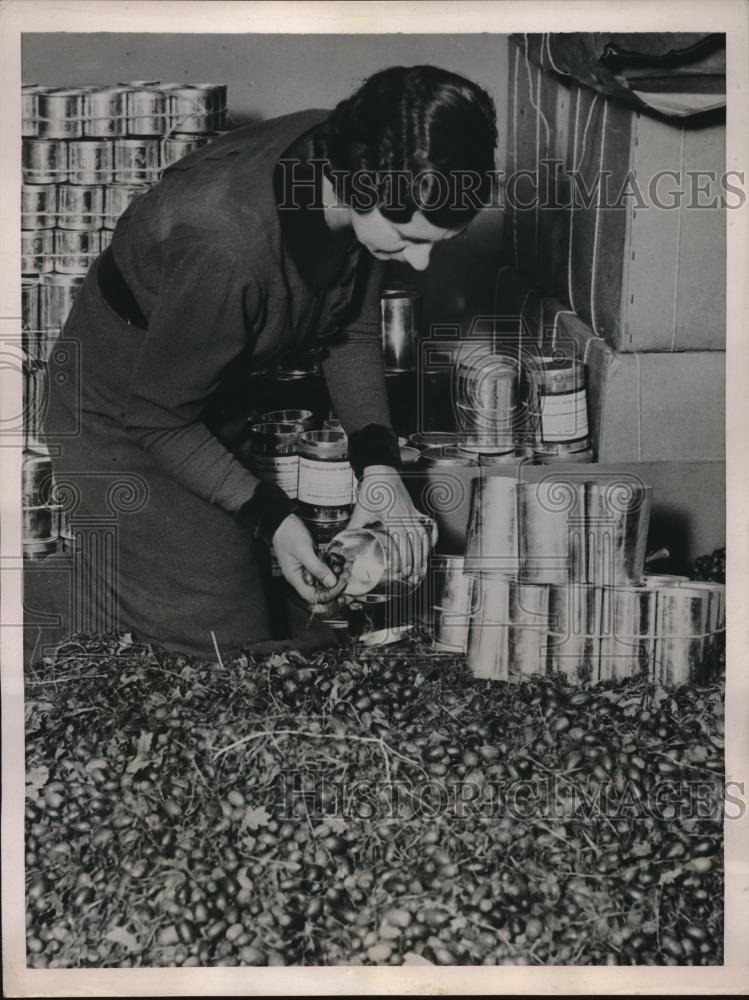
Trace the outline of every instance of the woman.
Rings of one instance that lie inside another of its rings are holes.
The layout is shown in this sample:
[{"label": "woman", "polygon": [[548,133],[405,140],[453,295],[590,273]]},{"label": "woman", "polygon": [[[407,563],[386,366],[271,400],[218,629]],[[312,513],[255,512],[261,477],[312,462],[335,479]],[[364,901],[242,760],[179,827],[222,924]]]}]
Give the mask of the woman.
[{"label": "woman", "polygon": [[[495,116],[491,99],[471,81],[428,65],[379,72],[332,112],[309,111],[239,128],[168,168],[158,186],[136,199],[117,223],[110,248],[91,267],[63,333],[80,341],[81,376],[78,391],[54,379],[46,428],[50,439],[77,414],[80,434],[60,441],[54,468],[58,484],[72,483],[80,496],[76,517],[96,518],[108,512],[105,502],[119,476],[140,498],[118,516],[116,544],[101,558],[86,545],[78,557],[87,606],[77,616],[97,631],[127,626],[175,651],[212,656],[212,630],[223,653],[271,637],[259,563],[258,542],[272,546],[285,578],[307,602],[315,599],[311,577],[327,588],[335,583],[290,500],[277,486],[257,480],[232,454],[237,418],[253,409],[246,392],[246,373],[302,351],[317,350],[333,404],[349,435],[350,458],[366,498],[387,481],[390,499],[387,517],[417,541],[404,549],[409,567],[418,574],[430,548],[418,514],[397,474],[400,451],[389,420],[381,355],[379,309],[382,262],[395,259],[424,270],[434,244],[457,236],[476,213],[494,166]],[[355,507],[351,524],[360,525],[375,517],[364,499]],[[468,170],[480,178],[474,185],[452,183]]]}]

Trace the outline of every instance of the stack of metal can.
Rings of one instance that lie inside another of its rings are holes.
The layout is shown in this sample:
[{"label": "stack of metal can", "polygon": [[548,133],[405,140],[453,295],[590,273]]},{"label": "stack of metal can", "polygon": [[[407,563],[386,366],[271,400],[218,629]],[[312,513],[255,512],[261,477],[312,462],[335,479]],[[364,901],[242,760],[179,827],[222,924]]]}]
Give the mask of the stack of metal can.
[{"label": "stack of metal can", "polygon": [[640,676],[663,686],[705,681],[715,660],[712,654],[725,627],[725,586],[691,581],[684,577],[648,576],[644,573],[652,490],[640,482],[548,477],[536,482],[519,482],[512,475],[482,475],[473,481],[469,526],[464,555],[439,556],[432,560],[432,624],[436,649],[464,651],[474,676],[492,680],[515,680],[531,674],[562,673],[573,684]]},{"label": "stack of metal can", "polygon": [[40,431],[46,385],[46,364],[90,264],[109,243],[117,220],[131,202],[157,182],[164,169],[226,129],[226,84],[182,85],[138,80],[106,86],[47,87],[32,83],[22,86],[22,184],[21,207],[22,336],[25,401],[24,445],[30,453],[43,453]]}]

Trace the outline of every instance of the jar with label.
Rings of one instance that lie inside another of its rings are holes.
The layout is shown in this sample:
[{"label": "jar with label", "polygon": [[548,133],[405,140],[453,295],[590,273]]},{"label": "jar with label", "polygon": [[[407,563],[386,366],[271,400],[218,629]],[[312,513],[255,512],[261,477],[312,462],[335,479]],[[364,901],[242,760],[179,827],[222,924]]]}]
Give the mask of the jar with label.
[{"label": "jar with label", "polygon": [[339,507],[353,503],[353,481],[352,470],[348,460],[348,439],[344,432],[330,430],[307,431],[299,436],[299,475],[298,498],[302,503],[324,507]]},{"label": "jar with label", "polygon": [[299,428],[293,424],[280,422],[261,422],[250,427],[250,451],[252,466],[260,479],[273,483],[283,489],[291,499],[297,498],[299,469]]},{"label": "jar with label", "polygon": [[351,505],[344,505],[337,507],[305,505],[300,511],[298,515],[307,528],[314,542],[316,549],[321,550],[338,534],[347,526],[351,513]]},{"label": "jar with label", "polygon": [[528,367],[528,379],[532,389],[537,431],[536,436],[536,457],[542,457],[546,454],[558,460],[560,455],[585,451],[590,446],[587,407],[585,366],[582,360],[544,356],[537,359]]}]

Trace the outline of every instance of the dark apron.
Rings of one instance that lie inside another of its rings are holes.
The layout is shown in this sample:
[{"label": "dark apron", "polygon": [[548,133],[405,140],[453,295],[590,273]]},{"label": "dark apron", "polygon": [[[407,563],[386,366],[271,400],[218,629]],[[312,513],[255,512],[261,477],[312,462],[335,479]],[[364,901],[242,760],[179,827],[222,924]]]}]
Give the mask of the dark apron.
[{"label": "dark apron", "polygon": [[123,387],[133,366],[142,331],[119,316],[103,297],[98,283],[100,259],[90,269],[63,332],[59,347],[71,341],[80,366],[77,377],[54,359],[66,356],[54,350],[49,363],[49,405],[44,424],[59,495],[70,511],[70,527],[76,541],[67,587],[50,577],[46,609],[60,616],[62,632],[85,631],[103,633],[119,628],[133,629],[142,639],[159,642],[170,650],[215,659],[211,630],[223,654],[230,655],[249,643],[269,640],[272,635],[264,587],[263,552],[230,513],[193,494],[161,469],[128,433],[123,425]]}]

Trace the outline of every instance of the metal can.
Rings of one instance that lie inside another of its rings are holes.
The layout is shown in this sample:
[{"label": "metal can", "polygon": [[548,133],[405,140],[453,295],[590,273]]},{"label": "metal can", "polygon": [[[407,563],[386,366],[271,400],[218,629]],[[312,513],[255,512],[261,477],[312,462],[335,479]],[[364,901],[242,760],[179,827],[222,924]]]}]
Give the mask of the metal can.
[{"label": "metal can", "polygon": [[603,588],[603,621],[600,654],[600,668],[599,677],[601,681],[637,676],[646,678],[651,682],[655,681],[656,589],[641,586]]},{"label": "metal can", "polygon": [[299,478],[298,497],[301,502],[317,506],[339,507],[353,503],[353,490],[352,471],[348,459],[348,439],[343,432],[321,430],[303,432],[299,439]]},{"label": "metal can", "polygon": [[137,83],[132,85],[127,95],[126,122],[126,131],[131,136],[161,136],[169,129],[168,104],[168,98],[160,87],[153,85]]},{"label": "metal can", "polygon": [[414,291],[400,290],[385,290],[382,295],[380,303],[383,347],[383,358],[386,371],[395,372],[404,372],[413,370],[415,366],[415,349],[419,333],[420,319],[421,296]]},{"label": "metal can", "polygon": [[43,540],[24,542],[23,547],[23,556],[24,562],[31,562],[43,560],[58,550],[58,541],[55,537]]},{"label": "metal can", "polygon": [[519,569],[519,535],[516,491],[517,485],[514,477],[482,475],[472,480],[471,499],[465,547],[465,573],[476,576],[516,577]]},{"label": "metal can", "polygon": [[460,652],[466,651],[471,613],[471,606],[474,578],[464,574],[464,558],[456,555],[435,555],[432,560],[430,571],[430,580],[432,589],[434,644],[436,648]]},{"label": "metal can", "polygon": [[550,628],[548,635],[548,668],[553,673],[562,673],[573,683],[591,682],[599,679],[603,594],[602,589],[584,584],[563,583],[549,587]]},{"label": "metal can", "polygon": [[325,547],[346,527],[351,515],[351,505],[344,505],[337,507],[331,507],[311,505],[304,505],[298,515],[307,528],[318,550]]},{"label": "metal can", "polygon": [[46,345],[41,352],[46,359],[53,340],[63,326],[72,307],[79,289],[84,279],[83,275],[51,273],[41,275],[39,285],[39,309],[40,331],[46,335]]},{"label": "metal can", "polygon": [[548,451],[555,456],[567,448],[571,452],[579,451],[589,446],[585,365],[581,360],[544,356],[534,360],[526,369],[532,392],[531,412],[534,416],[537,433],[536,448],[538,452]]},{"label": "metal can", "polygon": [[24,138],[22,145],[22,181],[27,184],[52,184],[67,181],[67,145],[65,141],[60,139],[50,139]]},{"label": "metal can", "polygon": [[516,359],[494,353],[490,346],[483,342],[472,343],[468,341],[460,347],[456,357],[454,386],[455,390],[456,414],[460,443],[475,450],[509,451],[515,448],[515,427],[517,420],[517,390],[519,371]]},{"label": "metal can", "polygon": [[113,230],[120,217],[135,198],[150,189],[145,185],[112,184],[105,188],[104,197],[105,206],[102,224],[105,229]]},{"label": "metal can", "polygon": [[289,497],[296,498],[298,490],[299,464],[298,444],[300,431],[299,427],[290,423],[280,423],[262,422],[251,426],[249,444],[252,464],[256,473],[260,479],[273,483],[283,489]]},{"label": "metal can", "polygon": [[[407,573],[396,537],[383,526],[375,524],[360,528],[346,528],[333,539],[328,547],[328,552],[339,553],[352,560],[350,576],[345,589],[345,594],[356,597],[370,593],[380,594],[392,598],[411,593],[421,584],[426,573],[426,564],[417,580],[412,573]],[[424,524],[432,527],[432,541],[436,539],[435,524],[425,517]]]},{"label": "metal can", "polygon": [[84,134],[89,137],[112,137],[121,135],[126,131],[127,117],[127,102],[130,89],[127,85],[119,85],[112,87],[99,87],[84,94]]},{"label": "metal can", "polygon": [[162,142],[161,157],[161,166],[162,170],[179,161],[185,156],[208,143],[213,134],[176,134],[165,136]]},{"label": "metal can", "polygon": [[204,83],[197,83],[196,87],[206,92],[207,96],[208,118],[208,125],[210,130],[220,132],[226,128],[228,108],[227,98],[228,88],[226,84]]},{"label": "metal can", "polygon": [[97,230],[101,228],[104,216],[104,188],[100,186],[88,186],[69,184],[63,184],[58,186],[58,207],[57,224],[59,229],[82,230]]},{"label": "metal can", "polygon": [[22,470],[22,505],[26,508],[47,507],[51,504],[53,495],[53,472],[51,460],[48,454],[37,452],[30,452],[23,455]]},{"label": "metal can", "polygon": [[329,430],[333,430],[345,432],[342,422],[337,418],[327,418],[322,422],[321,429]]},{"label": "metal can", "polygon": [[47,372],[45,363],[37,359],[35,355],[27,353],[24,357],[22,364],[23,386],[23,446],[25,450],[41,451],[44,447],[41,440],[43,420],[47,405]]},{"label": "metal can", "polygon": [[573,444],[569,445],[548,445],[542,450],[533,450],[535,460],[538,464],[579,463],[589,464],[594,462],[595,458],[593,449],[589,446],[578,449]]},{"label": "metal can", "polygon": [[110,184],[113,179],[113,146],[111,140],[90,138],[81,140],[71,140],[68,144],[68,161],[69,183],[76,185],[99,185]]},{"label": "metal can", "polygon": [[84,110],[84,90],[80,88],[74,89],[57,88],[40,91],[37,96],[38,122],[38,136],[44,138],[75,138],[83,135]]},{"label": "metal can", "polygon": [[415,371],[386,371],[385,376],[386,389],[393,430],[400,436],[406,437],[415,432],[418,420],[416,401],[417,397],[417,377]]},{"label": "metal can", "polygon": [[[455,407],[453,397],[453,367],[451,354],[446,353],[441,364],[428,364],[418,369],[419,426],[422,432],[453,432],[456,426]],[[430,361],[434,361],[436,357],[440,356],[441,352],[430,349],[429,355]]]},{"label": "metal can", "polygon": [[509,679],[518,680],[530,675],[544,675],[547,669],[549,621],[549,588],[544,585],[524,584],[511,580],[509,591],[509,610],[510,626],[508,631]]},{"label": "metal can", "polygon": [[23,349],[27,354],[31,353],[31,349],[39,326],[39,285],[37,277],[22,277],[21,283],[22,299],[22,327]]},{"label": "metal can", "polygon": [[456,447],[448,445],[426,447],[421,453],[421,465],[428,467],[475,467],[479,465],[477,459],[465,453]]},{"label": "metal can", "polygon": [[219,119],[216,112],[217,95],[210,89],[211,85],[179,85],[165,88],[169,104],[169,118],[168,131],[184,133],[201,133],[212,132],[224,126],[218,123]]},{"label": "metal can", "polygon": [[53,229],[56,223],[57,203],[57,188],[56,184],[34,185],[23,183],[21,191],[21,230],[34,230]]},{"label": "metal can", "polygon": [[158,138],[145,136],[136,138],[130,137],[124,138],[120,137],[114,140],[114,180],[119,184],[148,184],[153,183],[158,179],[159,167],[159,148],[160,144]]},{"label": "metal can", "polygon": [[99,232],[99,236],[100,250],[102,251],[106,249],[111,243],[112,238],[113,234],[112,230],[108,229],[101,229]]},{"label": "metal can", "polygon": [[715,657],[723,642],[723,635],[725,628],[725,584],[711,582],[690,580],[678,582],[677,586],[681,589],[686,591],[706,594],[708,599],[708,620],[704,668],[701,672],[700,678],[706,681],[712,679],[709,672],[715,665]]},{"label": "metal can", "polygon": [[52,527],[53,516],[50,507],[46,506],[27,507],[22,508],[23,530],[23,544],[49,540],[54,537]]},{"label": "metal can", "polygon": [[33,275],[51,272],[54,267],[54,229],[45,229],[41,230],[21,230],[21,273],[27,275]]},{"label": "metal can", "polygon": [[653,488],[624,480],[588,481],[585,486],[586,499],[587,579],[589,583],[614,587],[640,584],[643,577]]},{"label": "metal can", "polygon": [[458,442],[458,438],[456,433],[449,431],[422,431],[413,434],[408,437],[407,441],[409,445],[418,449],[422,452],[429,448],[442,446],[457,447]]},{"label": "metal can", "polygon": [[705,679],[707,663],[708,641],[710,633],[710,596],[706,591],[670,586],[657,590],[656,653],[656,683],[666,686],[687,684]]},{"label": "metal can", "polygon": [[22,95],[22,137],[34,137],[38,135],[38,95],[49,89],[38,84],[24,84],[21,89]]},{"label": "metal can", "polygon": [[87,230],[71,230],[57,229],[55,233],[55,269],[58,273],[67,274],[84,274],[101,250],[101,241],[99,231]]},{"label": "metal can", "polygon": [[474,449],[460,444],[458,450],[462,453],[468,456],[475,458],[479,466],[484,467],[518,463],[515,450],[503,451],[498,452],[491,450],[484,451],[479,449]]},{"label": "metal can", "polygon": [[523,582],[557,584],[583,584],[587,581],[586,548],[585,488],[583,483],[560,479],[518,484],[518,509],[520,576]]},{"label": "metal can", "polygon": [[261,415],[261,421],[266,422],[292,424],[302,431],[314,430],[316,423],[316,419],[314,414],[311,410],[303,409],[282,409],[278,410],[269,411]]},{"label": "metal can", "polygon": [[509,603],[510,581],[503,578],[480,577],[475,580],[472,591],[471,614],[466,646],[467,664],[474,678],[500,681],[509,679],[510,669],[509,642],[509,628],[510,624]]},{"label": "metal can", "polygon": [[689,583],[689,577],[684,575],[670,574],[648,574],[643,577],[643,586],[655,589],[668,586],[679,586],[682,582]]}]

